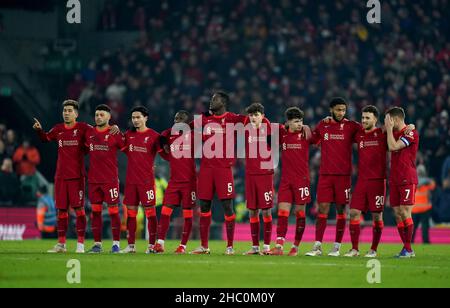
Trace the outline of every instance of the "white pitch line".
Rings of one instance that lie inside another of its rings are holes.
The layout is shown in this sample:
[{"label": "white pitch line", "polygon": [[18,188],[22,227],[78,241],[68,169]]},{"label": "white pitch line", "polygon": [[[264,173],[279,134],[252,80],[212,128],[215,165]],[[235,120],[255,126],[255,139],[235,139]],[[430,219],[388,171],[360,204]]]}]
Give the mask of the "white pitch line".
[{"label": "white pitch line", "polygon": [[[251,265],[291,265],[295,266],[304,265],[319,267],[339,267],[366,268],[366,264],[338,263],[307,263],[303,264],[299,262],[257,262],[259,263],[249,262],[241,260],[239,262],[235,261],[221,261],[220,264],[234,265],[239,264],[251,263]],[[410,264],[404,263],[397,265],[382,265],[383,268],[392,268],[413,267],[416,269],[443,270],[450,270],[450,267],[428,266],[419,266],[415,264]],[[1,257],[0,260],[4,259],[8,260],[23,261],[65,261],[61,258],[48,258],[44,256],[38,260],[35,258],[27,258],[21,257],[17,258],[9,257]],[[167,264],[169,260],[157,259],[153,259],[150,255],[149,258],[145,260],[141,259],[140,260],[130,259],[132,258],[126,259],[126,263],[137,263],[154,264],[156,263]],[[205,260],[181,260],[170,260],[170,264],[217,264],[217,262]],[[73,258],[77,258],[77,255],[72,256],[67,254],[67,257]],[[79,261],[89,263],[90,260],[84,259]],[[114,259],[110,261],[118,261],[122,259]],[[90,259],[95,260],[97,259]]]}]

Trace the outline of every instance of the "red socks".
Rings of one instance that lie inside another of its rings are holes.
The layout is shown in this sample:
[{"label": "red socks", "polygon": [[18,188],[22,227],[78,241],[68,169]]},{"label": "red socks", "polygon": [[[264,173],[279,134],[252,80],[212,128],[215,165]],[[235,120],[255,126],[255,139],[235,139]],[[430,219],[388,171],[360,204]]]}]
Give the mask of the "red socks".
[{"label": "red socks", "polygon": [[200,222],[200,228],[201,246],[204,248],[208,248],[208,244],[210,227],[212,219],[211,215],[212,215],[211,211],[205,213],[201,213]]},{"label": "red socks", "polygon": [[384,226],[384,222],[382,221],[375,221],[373,225],[373,239],[371,249],[375,251],[377,251],[378,246],[380,242],[382,233]]},{"label": "red socks", "polygon": [[264,225],[264,244],[266,245],[270,245],[271,241],[272,233],[272,216],[268,216],[270,217],[263,217]]},{"label": "red socks", "polygon": [[154,207],[147,207],[149,208],[145,208],[145,214],[147,218],[148,222],[149,243],[151,245],[155,245],[156,241],[157,233],[158,223],[156,215],[156,208]]},{"label": "red socks", "polygon": [[66,242],[66,236],[68,228],[68,212],[59,210],[58,213],[57,225],[58,241],[61,244],[65,244]]},{"label": "red socks", "polygon": [[352,249],[359,251],[359,240],[361,229],[360,222],[359,218],[358,220],[351,220],[350,223],[350,232],[352,245]]},{"label": "red socks", "polygon": [[324,214],[319,214],[317,218],[316,225],[316,241],[319,242],[323,242],[323,239],[327,224],[328,215]]},{"label": "red socks", "polygon": [[296,225],[295,240],[294,245],[298,247],[301,241],[305,230],[306,222],[306,217],[305,212],[301,211],[299,212],[297,212]]},{"label": "red socks", "polygon": [[119,207],[117,206],[111,206],[109,207],[108,208],[108,212],[110,216],[111,220],[111,226],[113,238],[113,241],[120,241],[121,223],[119,212]]},{"label": "red socks", "polygon": [[343,237],[345,232],[346,224],[346,215],[344,214],[338,214],[337,216],[336,229],[336,233],[335,242],[338,243],[342,243]]},{"label": "red socks", "polygon": [[127,219],[128,239],[128,244],[130,245],[134,245],[136,236],[137,222],[136,218],[137,216],[137,211],[135,210],[127,210],[128,219]]},{"label": "red socks", "polygon": [[102,240],[102,235],[103,223],[102,216],[103,206],[100,204],[92,204],[92,230],[95,243],[96,242],[101,242]]},{"label": "red socks", "polygon": [[397,227],[399,234],[399,235],[401,239],[403,244],[405,245],[405,227],[404,222],[399,222],[401,223],[398,223]]},{"label": "red socks", "polygon": [[235,226],[236,215],[234,214],[230,216],[225,216],[225,221],[227,237],[227,247],[233,247],[234,238]]},{"label": "red socks", "polygon": [[186,245],[188,241],[192,230],[193,222],[193,210],[183,210],[184,223],[184,227],[182,235],[181,245],[187,246]]},{"label": "red socks", "polygon": [[277,237],[280,238],[286,238],[286,236],[288,229],[288,225],[289,211],[283,210],[279,210],[278,213],[278,218],[277,233]]},{"label": "red socks", "polygon": [[161,214],[159,228],[158,235],[158,239],[165,240],[169,227],[171,216],[173,212],[174,211],[170,208],[165,206],[163,206]]},{"label": "red socks", "polygon": [[[251,233],[253,246],[259,246],[260,226],[260,221],[259,217],[251,217],[250,220]],[[268,217],[263,217],[264,225],[264,244],[266,245],[270,245],[272,234],[272,229],[273,221],[272,216]]]},{"label": "red socks", "polygon": [[84,243],[85,239],[86,227],[87,224],[85,210],[83,209],[81,210],[77,210],[76,213],[76,228],[78,239],[78,243]]},{"label": "red socks", "polygon": [[259,217],[251,217],[250,219],[250,223],[252,242],[253,246],[259,246],[259,242],[260,226],[260,221]]},{"label": "red socks", "polygon": [[405,249],[409,252],[413,251],[411,245],[412,239],[414,228],[414,224],[412,218],[408,218],[408,219],[404,221],[405,229]]}]

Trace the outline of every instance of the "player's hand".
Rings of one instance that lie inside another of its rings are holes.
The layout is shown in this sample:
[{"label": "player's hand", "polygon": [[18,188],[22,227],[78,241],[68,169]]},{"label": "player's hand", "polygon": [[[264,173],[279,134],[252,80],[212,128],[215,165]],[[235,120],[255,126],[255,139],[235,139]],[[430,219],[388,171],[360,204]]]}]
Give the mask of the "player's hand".
[{"label": "player's hand", "polygon": [[168,144],[165,144],[163,147],[164,150],[166,154],[170,154],[170,148]]},{"label": "player's hand", "polygon": [[389,114],[388,113],[385,117],[385,126],[387,130],[393,130],[394,124],[394,120],[391,118]]},{"label": "player's hand", "polygon": [[120,129],[117,125],[113,125],[113,127],[112,125],[109,132],[112,134],[110,135],[116,135],[120,133]]},{"label": "player's hand", "polygon": [[37,131],[42,130],[42,126],[40,122],[35,118],[33,118],[35,122],[34,121],[33,129]]},{"label": "player's hand", "polygon": [[332,118],[333,117],[329,116],[325,118],[324,117],[323,122],[327,124],[330,123],[331,123],[332,119]]},{"label": "player's hand", "polygon": [[312,137],[312,133],[311,128],[307,125],[303,125],[303,133],[306,140],[310,140]]},{"label": "player's hand", "polygon": [[416,127],[415,126],[414,124],[409,124],[406,129],[405,132],[405,134],[409,135],[412,131],[414,131]]}]

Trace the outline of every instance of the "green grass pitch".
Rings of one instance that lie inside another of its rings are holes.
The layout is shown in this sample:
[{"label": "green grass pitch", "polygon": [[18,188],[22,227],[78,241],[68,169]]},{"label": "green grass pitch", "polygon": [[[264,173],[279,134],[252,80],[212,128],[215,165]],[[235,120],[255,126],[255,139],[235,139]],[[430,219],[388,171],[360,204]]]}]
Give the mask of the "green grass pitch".
[{"label": "green grass pitch", "polygon": [[[69,253],[57,255],[43,253],[53,246],[54,241],[36,241],[10,242],[0,241],[0,287],[140,287],[189,288],[281,288],[324,287],[450,287],[450,246],[437,245],[433,246],[419,245],[415,247],[417,258],[399,260],[392,257],[401,250],[399,245],[381,245],[379,250],[381,267],[381,284],[369,284],[366,277],[370,270],[367,266],[368,260],[361,257],[356,259],[323,257],[313,258],[303,256],[305,252],[311,248],[311,243],[302,244],[299,257],[277,256],[245,256],[241,254],[250,248],[250,243],[237,243],[235,247],[237,252],[236,256],[224,256],[225,242],[219,241],[211,242],[212,255],[187,255],[178,256],[173,254],[178,242],[169,240],[166,244],[166,253],[162,255],[144,255],[146,244],[143,240],[137,243],[138,253],[134,255],[112,255],[105,253],[98,255],[79,255],[72,253],[75,249],[75,241],[68,242]],[[69,284],[66,279],[69,269],[66,263],[71,259],[78,259],[81,265],[81,284]],[[188,250],[197,247],[199,241],[191,241]],[[343,253],[350,248],[350,244],[343,244]],[[365,253],[370,246],[362,245],[361,252]],[[106,249],[109,249],[110,241],[104,243]],[[330,245],[325,245],[325,252],[329,251]],[[93,243],[88,240],[86,248]]]}]

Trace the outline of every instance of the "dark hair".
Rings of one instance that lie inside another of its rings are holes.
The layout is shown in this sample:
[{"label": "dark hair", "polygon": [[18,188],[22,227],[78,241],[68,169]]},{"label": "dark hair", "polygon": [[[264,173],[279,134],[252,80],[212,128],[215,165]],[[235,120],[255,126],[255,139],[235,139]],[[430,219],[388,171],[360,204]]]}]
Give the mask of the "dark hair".
[{"label": "dark hair", "polygon": [[362,110],[363,113],[372,113],[375,117],[376,118],[378,119],[379,117],[379,111],[377,107],[373,105],[369,105],[365,107]]},{"label": "dark hair", "polygon": [[105,104],[100,104],[102,105],[98,105],[96,108],[96,111],[105,111],[109,113],[111,113],[111,110],[109,106]]},{"label": "dark hair", "polygon": [[180,110],[178,111],[177,112],[177,113],[182,114],[188,117],[190,117],[190,113],[188,111],[184,110]]},{"label": "dark hair", "polygon": [[304,117],[304,112],[297,107],[289,107],[285,112],[285,116],[287,120],[300,119],[301,121]]},{"label": "dark hair", "polygon": [[62,105],[63,107],[63,108],[68,106],[72,106],[74,109],[78,111],[79,109],[79,103],[77,101],[69,99],[70,100],[65,100]]},{"label": "dark hair", "polygon": [[387,109],[389,110],[385,113],[388,114],[392,117],[398,117],[403,120],[406,118],[404,109],[400,107],[393,107],[389,109]]},{"label": "dark hair", "polygon": [[333,108],[338,105],[343,105],[347,106],[347,103],[345,99],[341,97],[334,97],[336,98],[332,98],[332,100],[330,102],[330,108]]},{"label": "dark hair", "polygon": [[188,111],[184,110],[180,110],[176,112],[178,113],[176,114],[180,114],[185,116],[188,121],[190,120],[191,116],[191,115]]},{"label": "dark hair", "polygon": [[134,107],[131,111],[131,114],[135,112],[140,112],[144,117],[148,117],[149,113],[147,108],[143,106],[136,106],[138,107]]},{"label": "dark hair", "polygon": [[228,105],[230,100],[230,98],[228,94],[226,92],[222,91],[217,91],[213,94],[220,96],[220,99],[221,97],[223,103],[226,105]]},{"label": "dark hair", "polygon": [[258,113],[264,114],[265,110],[264,106],[260,103],[252,103],[251,105],[246,108],[246,113],[249,114],[254,114],[260,112]]}]

